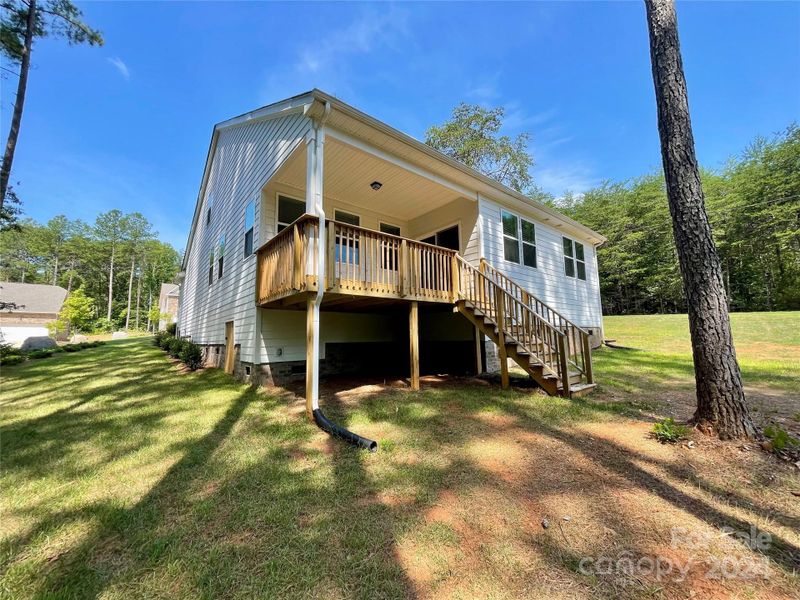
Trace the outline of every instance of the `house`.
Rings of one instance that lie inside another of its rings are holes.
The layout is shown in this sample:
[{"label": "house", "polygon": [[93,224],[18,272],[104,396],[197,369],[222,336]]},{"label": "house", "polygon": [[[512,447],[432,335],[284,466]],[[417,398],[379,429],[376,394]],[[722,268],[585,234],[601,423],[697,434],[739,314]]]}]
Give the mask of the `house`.
[{"label": "house", "polygon": [[158,325],[158,331],[166,331],[167,325],[175,323],[177,319],[179,295],[179,285],[170,283],[162,283],[159,296],[159,305],[160,319]]},{"label": "house", "polygon": [[206,361],[251,382],[274,384],[305,378],[309,415],[316,402],[319,377],[332,373],[398,374],[410,377],[411,387],[418,387],[420,373],[463,373],[499,369],[506,387],[508,359],[515,361],[550,394],[573,396],[594,388],[590,347],[603,336],[596,249],[603,236],[545,205],[504,186],[324,92],[313,90],[217,124],[214,128],[182,267],[177,332],[206,347]]},{"label": "house", "polygon": [[57,319],[64,301],[67,295],[67,290],[59,286],[40,284],[1,282],[0,287],[0,332],[2,336],[2,340],[13,345],[22,345],[27,338],[44,337],[49,335],[47,325]]}]

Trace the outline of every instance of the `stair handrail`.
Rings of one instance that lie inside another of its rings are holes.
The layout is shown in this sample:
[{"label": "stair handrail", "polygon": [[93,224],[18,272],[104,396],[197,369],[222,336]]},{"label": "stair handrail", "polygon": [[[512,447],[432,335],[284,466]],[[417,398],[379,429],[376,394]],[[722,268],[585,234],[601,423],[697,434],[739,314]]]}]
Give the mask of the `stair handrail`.
[{"label": "stair handrail", "polygon": [[[522,297],[523,293],[537,305],[542,307],[579,331],[584,334],[589,335],[588,331],[579,326],[567,318],[562,314],[540,299],[526,290],[512,279],[500,271],[484,258],[481,258],[480,261],[487,271],[502,285],[504,283],[509,285],[507,286],[519,292]],[[513,296],[515,294],[507,289]],[[540,315],[546,319],[548,318],[544,315]]]},{"label": "stair handrail", "polygon": [[593,373],[591,361],[590,335],[588,331],[573,322],[521,286],[509,277],[490,264],[485,258],[480,258],[480,270],[487,273],[508,293],[530,307],[535,312],[541,316],[557,329],[564,331],[570,343],[567,346],[567,359],[571,366],[575,368],[588,383],[593,383]]},{"label": "stair handrail", "polygon": [[[459,267],[459,298],[468,301],[497,323],[498,328],[502,327],[505,335],[510,336],[530,355],[536,358],[546,370],[562,379],[562,385],[568,390],[569,383],[564,353],[566,334],[555,327],[527,305],[516,298],[490,277],[465,260],[461,255],[457,255]],[[497,321],[498,306],[497,302],[498,296],[503,300],[504,321],[511,321],[511,326]],[[480,281],[480,284],[469,285],[468,277],[472,277],[474,282]]]}]

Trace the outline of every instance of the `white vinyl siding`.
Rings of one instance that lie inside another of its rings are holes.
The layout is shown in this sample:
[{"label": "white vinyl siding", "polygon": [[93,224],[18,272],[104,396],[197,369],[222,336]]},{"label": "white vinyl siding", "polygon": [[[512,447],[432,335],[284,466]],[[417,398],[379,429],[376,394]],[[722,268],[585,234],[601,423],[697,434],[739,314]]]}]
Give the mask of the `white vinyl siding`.
[{"label": "white vinyl siding", "polygon": [[504,235],[501,214],[505,210],[497,202],[481,197],[480,207],[483,232],[483,249],[487,260],[536,296],[581,326],[598,327],[602,324],[595,248],[589,243],[582,244],[586,277],[585,282],[575,277],[567,277],[565,273],[562,232],[557,228],[541,222],[530,215],[524,218],[535,225],[536,269],[504,260]]},{"label": "white vinyl siding", "polygon": [[254,297],[256,260],[246,260],[239,249],[225,252],[223,279],[217,280],[215,268],[213,285],[207,285],[209,256],[214,254],[221,234],[225,233],[229,241],[241,240],[245,235],[243,214],[248,203],[255,200],[253,234],[254,248],[267,239],[261,231],[261,190],[283,162],[301,143],[310,126],[308,119],[298,113],[234,126],[219,132],[209,167],[203,201],[212,208],[210,223],[206,224],[207,214],[202,214],[187,252],[186,277],[182,287],[179,314],[180,332],[200,344],[225,344],[225,321],[235,321],[236,343],[241,345],[241,360],[250,361],[253,355],[256,311]]}]

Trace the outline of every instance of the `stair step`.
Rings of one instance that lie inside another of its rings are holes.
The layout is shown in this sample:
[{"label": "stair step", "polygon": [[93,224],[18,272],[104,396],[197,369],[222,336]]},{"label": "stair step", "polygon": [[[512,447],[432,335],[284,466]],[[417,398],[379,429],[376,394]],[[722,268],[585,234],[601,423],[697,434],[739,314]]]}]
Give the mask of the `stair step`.
[{"label": "stair step", "polygon": [[[570,387],[570,397],[573,398],[581,396],[587,394],[592,390],[598,385],[595,383],[586,383],[582,384],[578,384]],[[557,389],[561,390],[564,388],[560,385]]]}]

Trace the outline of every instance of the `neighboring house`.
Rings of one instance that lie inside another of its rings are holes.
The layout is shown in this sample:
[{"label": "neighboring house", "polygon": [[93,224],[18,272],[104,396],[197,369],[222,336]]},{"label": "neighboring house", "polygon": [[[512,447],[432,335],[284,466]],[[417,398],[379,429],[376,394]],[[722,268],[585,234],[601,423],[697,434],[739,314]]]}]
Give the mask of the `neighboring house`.
[{"label": "neighboring house", "polygon": [[47,324],[56,321],[68,291],[58,286],[39,284],[4,282],[0,284],[0,301],[5,307],[0,312],[0,330],[3,340],[14,345],[21,345],[27,338],[49,336]]},{"label": "neighboring house", "polygon": [[507,358],[513,359],[551,394],[573,395],[593,388],[589,345],[601,339],[602,318],[596,252],[604,237],[547,206],[510,189],[321,91],[315,90],[220,123],[214,129],[182,267],[178,332],[207,348],[207,361],[251,381],[279,384],[289,379],[306,377],[307,400],[316,399],[319,375],[342,373],[411,375],[411,387],[417,387],[420,373],[464,373],[501,368],[505,386]]},{"label": "neighboring house", "polygon": [[176,284],[168,283],[162,283],[159,298],[159,309],[161,317],[158,326],[159,331],[165,330],[168,325],[176,322],[177,318],[180,286]]}]

